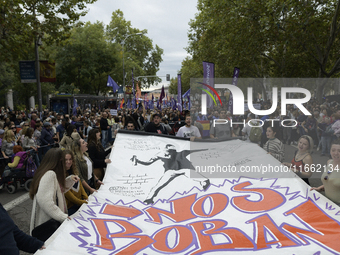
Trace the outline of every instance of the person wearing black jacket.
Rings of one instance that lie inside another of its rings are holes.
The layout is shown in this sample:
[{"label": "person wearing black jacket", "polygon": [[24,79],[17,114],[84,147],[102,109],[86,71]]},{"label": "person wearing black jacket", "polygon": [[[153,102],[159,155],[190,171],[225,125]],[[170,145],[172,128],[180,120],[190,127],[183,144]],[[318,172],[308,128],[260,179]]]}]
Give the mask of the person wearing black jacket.
[{"label": "person wearing black jacket", "polygon": [[168,134],[167,129],[166,131],[165,127],[160,124],[161,120],[161,116],[157,113],[153,115],[153,121],[148,124],[145,128],[145,131],[150,133],[167,134]]},{"label": "person wearing black jacket", "polygon": [[18,255],[20,250],[30,253],[35,253],[39,249],[44,249],[44,243],[36,238],[26,234],[18,228],[10,217],[7,212],[3,207],[0,202],[0,254],[13,255]]},{"label": "person wearing black jacket", "polygon": [[43,156],[51,147],[50,145],[53,145],[55,141],[54,141],[52,132],[51,128],[51,124],[49,122],[45,122],[44,124],[44,128],[42,129],[40,138],[42,149]]},{"label": "person wearing black jacket", "polygon": [[103,147],[100,142],[100,133],[98,129],[92,129],[89,131],[88,140],[88,152],[89,156],[93,163],[93,172],[95,176],[97,176],[100,181],[102,181],[105,173],[103,168],[106,168],[108,163],[111,163],[111,160],[105,157],[111,152],[111,149],[105,151]]},{"label": "person wearing black jacket", "polygon": [[107,141],[108,143],[108,137],[109,125],[107,119],[107,113],[105,112],[103,112],[102,117],[100,120],[100,127],[102,135],[102,145],[104,149],[106,146]]}]

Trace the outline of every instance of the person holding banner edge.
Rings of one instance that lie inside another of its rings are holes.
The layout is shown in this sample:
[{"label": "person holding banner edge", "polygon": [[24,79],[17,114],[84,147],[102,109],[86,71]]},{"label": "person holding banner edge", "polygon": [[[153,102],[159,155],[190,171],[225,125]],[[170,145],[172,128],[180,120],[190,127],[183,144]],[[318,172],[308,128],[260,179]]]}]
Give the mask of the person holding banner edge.
[{"label": "person holding banner edge", "polygon": [[[96,184],[100,185],[104,184],[97,178],[93,171],[93,163],[91,159],[89,157],[87,153],[88,148],[87,143],[82,139],[78,140],[73,141],[72,146],[72,152],[74,153],[76,166],[79,172],[80,181],[81,181],[84,188],[87,192],[89,194],[93,194],[91,193],[96,192],[95,186]],[[99,130],[97,130],[99,134],[100,134]],[[91,131],[95,130],[97,129],[93,129]]]},{"label": "person holding banner edge", "polygon": [[[79,181],[79,177],[75,175],[71,175],[66,178],[65,163],[63,156],[62,150],[58,148],[51,148],[45,155],[33,178],[31,185],[29,194],[31,199],[33,200],[33,205],[30,226],[30,233],[42,241],[46,241],[55,230],[55,222],[59,222],[59,225],[68,218],[66,203],[64,195],[74,184]],[[44,229],[43,234],[39,229],[39,232],[34,231],[44,224],[48,224],[46,228],[51,227],[51,229]]]},{"label": "person holding banner edge", "polygon": [[45,249],[44,243],[36,238],[28,235],[21,231],[18,227],[13,221],[10,217],[7,212],[4,208],[0,202],[0,254],[4,254],[9,255],[19,254],[19,250],[31,253],[35,253],[39,249]]},{"label": "person holding banner edge", "polygon": [[288,167],[300,177],[309,185],[309,181],[308,178],[312,177],[312,172],[308,169],[313,163],[313,161],[310,153],[311,153],[314,145],[313,140],[310,136],[306,135],[303,135],[299,138],[298,143],[298,149],[295,153],[294,157],[290,163],[286,162],[282,163],[284,165]]},{"label": "person holding banner edge", "polygon": [[[65,193],[66,202],[68,211],[68,215],[70,216],[76,212],[80,207],[82,204],[87,203],[88,196],[85,191],[81,182],[78,182],[73,185],[69,191]],[[63,152],[65,163],[66,170],[66,174],[67,176],[74,175],[78,175],[78,170],[74,159],[74,155],[72,151],[70,150],[64,150]]]},{"label": "person holding banner edge", "polygon": [[331,157],[332,159],[328,160],[327,165],[327,173],[325,170],[321,177],[322,185],[318,187],[314,187],[309,190],[324,191],[325,191],[325,196],[335,203],[339,206],[340,206],[340,154],[340,140],[338,139],[332,142],[330,151]]}]

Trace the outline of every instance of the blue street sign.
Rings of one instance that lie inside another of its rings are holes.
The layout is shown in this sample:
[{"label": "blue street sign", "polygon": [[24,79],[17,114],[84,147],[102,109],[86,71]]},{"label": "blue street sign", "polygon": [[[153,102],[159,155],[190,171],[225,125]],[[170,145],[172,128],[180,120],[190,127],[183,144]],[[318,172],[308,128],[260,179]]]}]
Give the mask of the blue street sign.
[{"label": "blue street sign", "polygon": [[37,82],[35,68],[35,61],[19,61],[21,83],[33,83]]}]

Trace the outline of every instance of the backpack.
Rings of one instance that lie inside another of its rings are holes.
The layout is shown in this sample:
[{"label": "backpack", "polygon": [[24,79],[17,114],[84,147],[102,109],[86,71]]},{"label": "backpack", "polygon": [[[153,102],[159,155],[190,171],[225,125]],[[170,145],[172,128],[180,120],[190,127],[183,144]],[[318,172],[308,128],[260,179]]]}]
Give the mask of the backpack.
[{"label": "backpack", "polygon": [[26,166],[26,177],[29,177],[30,178],[34,176],[35,172],[37,169],[37,167],[33,159],[32,155],[29,155],[27,159]]},{"label": "backpack", "polygon": [[249,137],[250,141],[254,143],[257,143],[261,141],[262,129],[259,127],[252,127],[250,132]]}]

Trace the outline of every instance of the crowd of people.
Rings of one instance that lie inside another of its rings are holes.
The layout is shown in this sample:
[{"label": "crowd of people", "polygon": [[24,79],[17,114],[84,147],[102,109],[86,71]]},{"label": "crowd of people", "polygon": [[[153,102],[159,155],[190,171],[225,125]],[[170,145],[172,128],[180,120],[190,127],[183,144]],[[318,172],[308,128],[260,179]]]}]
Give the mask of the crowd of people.
[{"label": "crowd of people", "polygon": [[[2,159],[8,166],[13,167],[23,163],[21,157],[23,151],[29,151],[33,154],[38,168],[33,178],[30,191],[30,196],[33,200],[33,206],[30,232],[43,242],[32,239],[36,249],[43,247],[43,243],[51,233],[41,232],[38,226],[48,222],[52,219],[60,224],[65,220],[71,220],[69,216],[76,212],[82,204],[87,203],[88,196],[94,192],[102,185],[106,166],[112,162],[107,157],[119,129],[147,132],[188,138],[192,141],[196,139],[229,139],[235,137],[242,138],[248,142],[257,144],[279,161],[290,168],[307,183],[312,173],[305,166],[313,163],[312,154],[313,149],[322,150],[322,154],[331,158],[327,164],[328,170],[322,177],[323,185],[312,189],[323,191],[328,198],[340,205],[340,185],[339,172],[332,171],[340,165],[340,108],[339,104],[326,100],[322,105],[312,100],[305,106],[312,116],[306,116],[299,110],[288,104],[286,111],[286,115],[282,116],[280,106],[271,116],[256,116],[248,112],[243,116],[234,116],[225,108],[220,107],[207,110],[207,114],[203,116],[198,107],[193,106],[190,110],[180,111],[176,109],[167,108],[163,109],[145,109],[143,105],[136,109],[119,109],[116,116],[112,116],[109,109],[100,110],[95,108],[89,109],[78,108],[76,115],[60,114],[46,110],[40,114],[34,111],[27,113],[23,111],[8,111],[2,107],[0,118],[0,143]],[[291,162],[284,162],[284,144],[297,144],[297,150]],[[262,102],[261,109],[270,109],[270,102]],[[234,125],[220,125],[231,121],[238,123]],[[207,131],[203,126],[208,123],[210,127]],[[287,127],[283,127],[281,121],[285,121]],[[279,121],[265,121],[272,118]],[[245,119],[245,125],[239,124]]]}]

